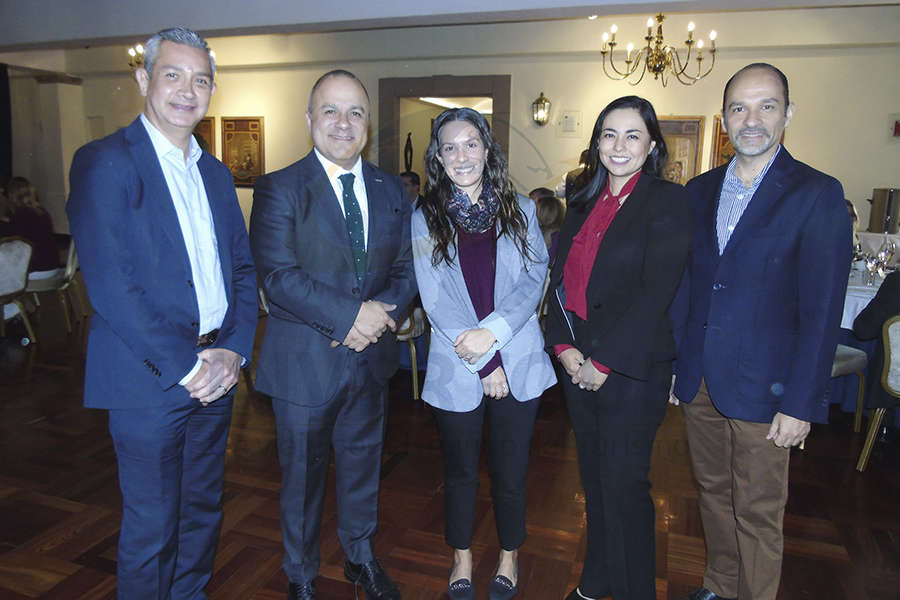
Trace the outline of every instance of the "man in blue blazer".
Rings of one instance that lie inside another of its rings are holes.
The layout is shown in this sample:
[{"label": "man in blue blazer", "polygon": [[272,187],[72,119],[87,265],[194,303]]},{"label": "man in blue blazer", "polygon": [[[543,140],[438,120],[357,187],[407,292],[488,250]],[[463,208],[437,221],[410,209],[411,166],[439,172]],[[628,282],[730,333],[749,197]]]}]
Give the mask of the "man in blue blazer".
[{"label": "man in blue blazer", "polygon": [[371,542],[376,530],[380,463],[386,404],[386,383],[397,367],[396,344],[384,335],[410,303],[416,293],[410,243],[410,205],[401,181],[360,158],[366,142],[370,115],[368,94],[354,74],[339,69],[322,75],[312,88],[306,117],[315,149],[299,161],[256,182],[250,230],[251,246],[270,305],[257,375],[256,388],[272,397],[282,475],[281,525],[285,554],[283,566],[290,581],[288,599],[315,599],[314,581],[320,564],[318,542],[330,447],[334,447],[338,508],[338,535],[346,555],[345,577],[362,585],[370,599],[396,599],[401,595],[375,558]]},{"label": "man in blue blazer", "polygon": [[129,126],[77,150],[71,168],[71,189],[67,212],[94,313],[91,323],[85,378],[85,406],[109,410],[109,425],[117,457],[124,512],[118,546],[118,598],[127,599],[206,598],[203,589],[210,577],[222,511],[222,484],[233,393],[242,361],[250,359],[256,322],[256,278],[243,219],[229,170],[211,155],[201,151],[191,131],[205,114],[214,88],[214,65],[206,42],[190,29],[174,28],[159,32],[146,43],[145,64],[134,73],[145,102],[144,112]]},{"label": "man in blue blazer", "polygon": [[789,449],[807,437],[811,422],[827,420],[826,391],[834,355],[850,263],[851,227],[840,182],[793,159],[779,141],[794,112],[785,75],[772,65],[756,63],[739,70],[725,86],[722,121],[737,154],[731,162],[692,180],[687,187],[692,204],[694,237],[687,273],[672,309],[678,343],[678,356],[672,401],[685,400],[684,412],[693,467],[700,491],[700,506],[707,547],[707,566],[702,587],[690,596],[691,600],[731,599],[774,600],[779,586],[783,542],[782,523],[787,496]]}]

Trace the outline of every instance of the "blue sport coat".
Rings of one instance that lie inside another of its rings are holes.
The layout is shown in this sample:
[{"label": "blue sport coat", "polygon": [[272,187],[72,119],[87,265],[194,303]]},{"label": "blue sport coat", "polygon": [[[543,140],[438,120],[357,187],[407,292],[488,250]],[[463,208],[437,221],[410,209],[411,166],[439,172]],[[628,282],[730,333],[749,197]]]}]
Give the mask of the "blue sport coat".
[{"label": "blue sport coat", "polygon": [[770,422],[777,411],[808,422],[827,420],[826,390],[836,347],[851,257],[851,222],[845,205],[842,187],[837,180],[798,161],[782,148],[736,227],[722,255],[718,252],[715,214],[727,164],[695,178],[686,187],[692,203],[693,239],[690,262],[672,310],[678,348],[675,393],[680,400],[691,402],[704,378],[714,406],[727,417],[762,423]]},{"label": "blue sport coat", "polygon": [[[188,255],[174,206],[159,162],[143,123],[137,118],[131,125],[77,150],[70,170],[70,195],[66,210],[93,309],[85,375],[85,406],[96,408],[124,408],[147,407],[188,396],[179,382],[195,365],[199,332],[199,312]],[[230,173],[222,163],[204,151],[198,163],[210,207],[229,306],[214,347],[230,349],[250,361],[257,318],[256,275],[250,253],[247,234]]]},{"label": "blue sport coat", "polygon": [[[556,382],[554,371],[543,346],[543,338],[536,314],[547,272],[548,255],[535,214],[535,205],[530,199],[518,197],[527,222],[527,242],[532,259],[524,261],[514,240],[505,234],[497,240],[496,272],[494,287],[494,311],[480,321],[476,316],[458,259],[449,264],[443,260],[436,268],[431,263],[434,245],[421,209],[417,209],[412,216],[413,255],[420,296],[431,326],[431,336],[427,373],[422,395],[424,401],[443,410],[462,412],[474,410],[482,402],[483,392],[481,379],[477,372],[500,350],[511,394],[520,402],[536,398]],[[475,365],[464,361],[455,354],[453,342],[462,331],[483,327],[489,329],[498,341]]]},{"label": "blue sport coat", "polygon": [[[250,228],[251,246],[271,308],[258,364],[256,388],[268,395],[305,406],[324,405],[338,393],[341,375],[349,370],[355,352],[347,347],[330,348],[331,341],[343,342],[353,324],[363,300],[375,299],[398,306],[390,315],[397,321],[412,301],[416,290],[410,246],[409,200],[398,177],[387,174],[365,160],[362,166],[368,204],[369,222],[365,278],[358,282],[344,215],[325,172],[314,152],[285,168],[257,179]],[[394,339],[388,332],[358,356],[376,382],[383,383],[397,370],[397,354]]]}]

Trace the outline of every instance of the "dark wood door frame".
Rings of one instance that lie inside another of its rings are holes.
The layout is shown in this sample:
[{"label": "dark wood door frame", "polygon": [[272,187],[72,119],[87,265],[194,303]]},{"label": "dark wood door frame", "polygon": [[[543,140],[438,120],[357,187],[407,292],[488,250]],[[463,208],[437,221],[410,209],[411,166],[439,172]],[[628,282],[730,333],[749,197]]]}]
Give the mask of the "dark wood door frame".
[{"label": "dark wood door frame", "polygon": [[400,173],[400,167],[398,162],[400,138],[399,125],[399,106],[401,97],[471,97],[476,96],[491,97],[493,101],[492,133],[508,157],[510,114],[510,93],[511,75],[454,76],[450,75],[437,76],[414,78],[385,78],[379,80],[378,161],[380,168],[389,173]]}]

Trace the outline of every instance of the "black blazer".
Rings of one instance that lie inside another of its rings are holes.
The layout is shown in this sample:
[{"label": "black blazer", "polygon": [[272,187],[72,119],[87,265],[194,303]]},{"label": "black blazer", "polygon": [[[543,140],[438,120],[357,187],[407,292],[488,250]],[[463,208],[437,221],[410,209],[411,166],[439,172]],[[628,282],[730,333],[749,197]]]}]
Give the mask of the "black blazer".
[{"label": "black blazer", "polygon": [[653,362],[671,360],[676,356],[672,327],[667,311],[674,296],[686,264],[690,245],[690,212],[684,189],[679,185],[643,174],[608,228],[599,247],[587,289],[588,334],[577,340],[571,325],[574,314],[563,310],[565,299],[563,272],[573,240],[597,202],[597,197],[581,205],[570,205],[560,235],[558,257],[551,273],[547,345],[570,344],[579,349],[586,358],[590,357],[614,371],[636,379],[647,380]]},{"label": "black blazer", "polygon": [[900,405],[900,398],[896,398],[885,391],[881,384],[881,378],[885,356],[882,334],[882,328],[886,320],[900,312],[900,271],[889,274],[880,287],[876,295],[866,307],[856,318],[853,325],[853,332],[859,339],[868,340],[877,338],[877,346],[867,369],[867,384],[868,388],[867,403],[868,408],[886,408]]}]

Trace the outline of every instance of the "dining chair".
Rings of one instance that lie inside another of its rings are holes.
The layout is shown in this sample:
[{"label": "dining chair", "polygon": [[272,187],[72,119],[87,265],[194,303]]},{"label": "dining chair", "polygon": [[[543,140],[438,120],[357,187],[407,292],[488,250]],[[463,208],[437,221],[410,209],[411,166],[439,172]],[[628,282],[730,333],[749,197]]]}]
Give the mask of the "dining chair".
[{"label": "dining chair", "polygon": [[[28,241],[18,237],[8,237],[0,239],[0,312],[8,304],[15,304],[24,323],[30,343],[37,343],[37,339],[29,319],[27,311],[22,301],[26,294],[27,275],[32,253],[32,246]],[[5,337],[6,333],[5,329],[6,317],[0,313],[0,337]]]},{"label": "dining chair", "polygon": [[868,360],[866,352],[860,349],[845,345],[838,344],[833,362],[831,376],[833,378],[855,374],[858,380],[856,408],[854,418],[854,432],[860,433],[863,410],[865,384],[864,379],[864,373]]},{"label": "dining chair", "polygon": [[[886,320],[882,328],[882,340],[884,351],[884,361],[880,380],[883,388],[891,396],[900,399],[900,314],[893,316]],[[886,407],[873,408],[865,441],[856,467],[857,471],[863,472],[866,468],[886,411]]]},{"label": "dining chair", "polygon": [[417,353],[415,346],[415,339],[424,334],[427,328],[427,320],[424,311],[421,307],[415,307],[408,317],[401,325],[395,333],[396,339],[400,342],[406,342],[410,350],[410,361],[412,373],[413,399],[420,400],[420,395],[418,383],[418,376]]},{"label": "dining chair", "polygon": [[[75,289],[78,264],[77,254],[75,248],[74,240],[70,238],[65,268],[56,270],[59,271],[48,278],[37,278],[29,277],[26,287],[26,292],[34,295],[36,304],[40,305],[37,297],[37,293],[56,291],[63,311],[67,333],[72,333],[72,317],[80,321],[86,314],[81,308],[78,295]],[[72,316],[70,318],[70,305]],[[79,305],[76,308],[76,300]]]}]

